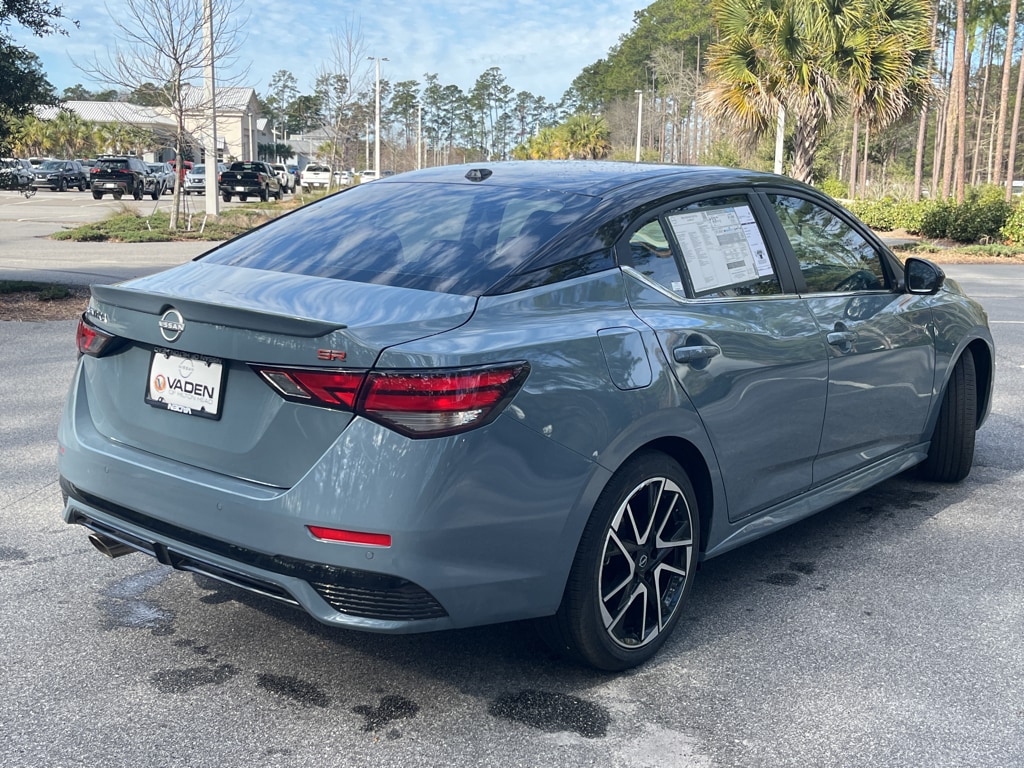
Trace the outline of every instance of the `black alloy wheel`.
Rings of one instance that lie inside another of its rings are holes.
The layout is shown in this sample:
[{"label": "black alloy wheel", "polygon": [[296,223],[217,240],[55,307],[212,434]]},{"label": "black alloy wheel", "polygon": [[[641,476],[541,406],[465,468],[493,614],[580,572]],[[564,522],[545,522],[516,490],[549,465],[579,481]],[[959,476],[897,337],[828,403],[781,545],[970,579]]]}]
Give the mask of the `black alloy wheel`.
[{"label": "black alloy wheel", "polygon": [[602,670],[616,671],[634,667],[653,657],[678,623],[695,573],[699,548],[700,523],[695,493],[685,470],[668,455],[652,451],[635,455],[616,472],[600,496],[581,539],[560,608],[555,616],[546,621],[541,634],[557,649]]}]

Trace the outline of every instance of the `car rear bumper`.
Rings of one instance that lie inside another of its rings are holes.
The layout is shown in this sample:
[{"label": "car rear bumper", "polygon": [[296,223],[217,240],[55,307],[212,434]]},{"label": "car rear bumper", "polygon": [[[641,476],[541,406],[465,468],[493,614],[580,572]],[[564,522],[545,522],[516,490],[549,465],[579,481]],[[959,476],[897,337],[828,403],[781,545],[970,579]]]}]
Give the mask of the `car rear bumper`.
[{"label": "car rear bumper", "polygon": [[[300,607],[325,624],[384,633],[422,632],[544,616],[556,611],[585,518],[593,502],[582,490],[604,485],[604,469],[506,415],[483,429],[455,437],[415,441],[357,417],[299,481],[287,489],[265,486],[183,464],[106,439],[92,424],[80,368],[61,422],[59,464],[62,486],[69,497],[63,517],[183,570],[200,573]],[[390,547],[331,542],[312,536],[308,525],[390,535]]]}]

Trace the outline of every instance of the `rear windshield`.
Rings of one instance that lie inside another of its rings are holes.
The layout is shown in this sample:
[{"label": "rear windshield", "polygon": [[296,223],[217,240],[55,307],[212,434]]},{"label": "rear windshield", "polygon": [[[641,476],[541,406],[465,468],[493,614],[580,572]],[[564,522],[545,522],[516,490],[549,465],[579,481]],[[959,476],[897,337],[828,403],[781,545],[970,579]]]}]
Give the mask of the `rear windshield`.
[{"label": "rear windshield", "polygon": [[104,159],[97,162],[96,167],[97,167],[103,170],[120,170],[129,168],[129,164],[127,160],[110,160]]},{"label": "rear windshield", "polygon": [[262,163],[242,162],[232,163],[229,170],[233,172],[265,172],[265,167]]},{"label": "rear windshield", "polygon": [[331,168],[324,166],[310,165],[305,168],[305,172],[329,172]]},{"label": "rear windshield", "polygon": [[391,182],[360,186],[310,205],[226,244],[203,259],[213,263],[458,294],[480,295],[536,253],[540,248],[598,203],[598,198],[548,191],[488,186]]}]

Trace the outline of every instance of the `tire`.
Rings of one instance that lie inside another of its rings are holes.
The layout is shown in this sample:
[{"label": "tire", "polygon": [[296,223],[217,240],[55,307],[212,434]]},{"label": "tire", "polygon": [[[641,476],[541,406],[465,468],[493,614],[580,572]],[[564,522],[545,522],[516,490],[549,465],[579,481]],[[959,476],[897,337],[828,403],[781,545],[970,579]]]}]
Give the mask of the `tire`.
[{"label": "tire", "polygon": [[267,202],[270,196],[269,187],[261,187],[259,191],[259,198],[261,202]]},{"label": "tire", "polygon": [[143,191],[142,187],[136,184],[133,189],[132,195],[133,199],[137,201],[142,199],[143,195]]},{"label": "tire", "polygon": [[231,202],[232,197],[231,193],[222,193],[222,198],[223,202],[227,203]]},{"label": "tire", "polygon": [[92,196],[94,200],[101,200],[103,196],[103,192],[93,191],[92,192]]},{"label": "tire", "polygon": [[248,196],[247,194],[240,194],[239,193],[238,198],[240,202],[247,202]]},{"label": "tire", "polygon": [[615,473],[598,499],[581,538],[560,607],[554,616],[540,621],[542,637],[556,650],[602,670],[621,671],[644,663],[659,650],[679,622],[696,570],[700,531],[700,521],[693,487],[684,469],[666,454],[646,451],[633,457]]},{"label": "tire", "polygon": [[117,191],[119,192],[113,192],[112,194],[114,198],[114,199],[119,201],[121,200],[123,196],[123,192]]},{"label": "tire", "polygon": [[280,201],[282,200],[284,195],[284,191],[282,188],[278,188],[275,197],[276,200]]},{"label": "tire", "polygon": [[87,186],[85,182],[83,181],[78,184],[78,188],[79,192],[83,192],[86,190]]},{"label": "tire", "polygon": [[955,366],[946,387],[926,460],[920,466],[920,476],[929,481],[952,483],[961,481],[969,475],[973,461],[977,421],[977,376],[973,353],[966,348]]},{"label": "tire", "polygon": [[159,200],[162,193],[162,188],[155,188],[150,194],[152,200]]},{"label": "tire", "polygon": [[59,192],[67,192],[68,188],[67,178],[61,178],[58,185],[57,190]]}]

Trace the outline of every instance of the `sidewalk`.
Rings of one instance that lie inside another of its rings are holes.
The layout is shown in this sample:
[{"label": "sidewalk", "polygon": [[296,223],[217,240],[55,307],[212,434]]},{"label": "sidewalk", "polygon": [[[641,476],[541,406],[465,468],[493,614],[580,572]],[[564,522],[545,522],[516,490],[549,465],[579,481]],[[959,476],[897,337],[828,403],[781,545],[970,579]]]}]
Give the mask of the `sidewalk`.
[{"label": "sidewalk", "polygon": [[183,263],[216,246],[217,242],[205,241],[171,242],[128,244],[122,243],[86,243],[50,240],[47,236],[61,227],[38,222],[18,222],[4,221],[0,230],[0,280],[22,280],[83,285],[117,282],[153,273]]}]

